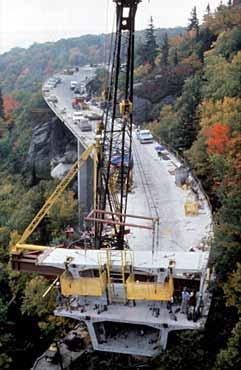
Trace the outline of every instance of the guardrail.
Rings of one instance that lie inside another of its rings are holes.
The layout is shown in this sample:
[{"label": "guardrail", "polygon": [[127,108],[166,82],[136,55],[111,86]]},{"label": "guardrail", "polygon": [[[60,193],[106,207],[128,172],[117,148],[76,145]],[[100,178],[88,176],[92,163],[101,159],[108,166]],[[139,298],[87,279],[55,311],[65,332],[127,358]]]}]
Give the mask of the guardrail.
[{"label": "guardrail", "polygon": [[196,175],[193,174],[191,169],[190,164],[179,152],[170,146],[170,145],[163,141],[161,141],[161,138],[154,134],[153,135],[154,139],[160,144],[167,148],[169,152],[173,154],[191,173],[194,180],[195,180],[198,185],[208,204],[210,210],[212,213],[212,206],[209,198],[205,191],[201,182]]},{"label": "guardrail", "polygon": [[[179,152],[163,141],[160,140],[161,138],[154,134],[153,135],[154,139],[160,144],[167,148],[167,150],[177,158],[179,162],[185,166],[190,172],[192,176],[192,177],[196,183],[204,197],[208,205],[208,207],[212,215],[212,206],[209,198],[205,191],[201,182],[192,172],[192,170],[189,163],[188,162]],[[214,226],[213,217],[212,220],[210,224],[210,229],[208,232],[208,237],[204,241],[211,249],[213,238],[213,232]],[[210,262],[211,253],[209,255],[209,260]]]}]

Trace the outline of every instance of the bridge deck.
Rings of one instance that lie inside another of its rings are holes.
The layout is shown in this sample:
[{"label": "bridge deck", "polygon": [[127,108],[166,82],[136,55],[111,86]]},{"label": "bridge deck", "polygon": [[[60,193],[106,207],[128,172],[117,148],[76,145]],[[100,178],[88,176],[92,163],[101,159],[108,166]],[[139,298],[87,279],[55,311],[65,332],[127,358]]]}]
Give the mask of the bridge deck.
[{"label": "bridge deck", "polygon": [[[128,213],[142,216],[159,217],[160,223],[156,230],[155,240],[153,245],[153,236],[152,231],[148,230],[132,228],[127,237],[131,249],[136,250],[143,250],[151,251],[154,245],[157,251],[177,252],[200,251],[208,251],[210,238],[212,231],[212,221],[211,212],[204,196],[199,189],[199,212],[197,216],[185,216],[184,206],[188,192],[176,186],[174,172],[176,167],[180,167],[180,162],[170,153],[166,151],[165,159],[160,159],[157,154],[155,147],[158,143],[146,144],[141,144],[134,134],[133,148],[134,164],[134,176],[133,187],[128,200]],[[90,68],[80,68],[80,71],[71,76],[65,75],[61,75],[62,81],[56,88],[52,89],[51,94],[55,94],[59,101],[55,104],[47,102],[51,108],[72,132],[85,148],[92,143],[94,140],[95,120],[91,122],[92,128],[92,132],[82,132],[78,125],[74,124],[72,118],[74,111],[71,104],[73,93],[70,89],[70,81],[75,80],[83,83],[94,75],[94,70]],[[94,106],[89,105],[91,111],[98,112],[98,108]],[[63,108],[66,108],[66,113],[61,113]]]}]

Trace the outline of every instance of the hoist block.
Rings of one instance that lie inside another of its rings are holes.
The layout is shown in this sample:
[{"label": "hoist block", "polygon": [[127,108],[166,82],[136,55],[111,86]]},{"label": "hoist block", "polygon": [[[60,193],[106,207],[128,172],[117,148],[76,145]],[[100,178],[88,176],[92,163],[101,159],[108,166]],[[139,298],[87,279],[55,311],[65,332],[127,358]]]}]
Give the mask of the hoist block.
[{"label": "hoist block", "polygon": [[133,107],[133,103],[128,100],[122,100],[120,103],[120,114],[125,115],[130,115],[128,114],[132,113]]}]

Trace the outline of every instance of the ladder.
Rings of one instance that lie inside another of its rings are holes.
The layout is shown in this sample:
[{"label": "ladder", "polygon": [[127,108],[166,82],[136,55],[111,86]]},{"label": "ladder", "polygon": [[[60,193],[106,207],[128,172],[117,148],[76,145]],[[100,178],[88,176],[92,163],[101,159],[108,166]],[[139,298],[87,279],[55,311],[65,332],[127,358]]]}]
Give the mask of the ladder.
[{"label": "ladder", "polygon": [[[110,303],[127,303],[126,288],[126,279],[125,274],[130,271],[131,267],[133,264],[133,255],[131,251],[126,249],[124,250],[118,250],[106,249],[107,273],[108,288]],[[118,293],[122,293],[120,298]],[[127,270],[129,266],[129,271]],[[114,270],[115,267],[115,272]]]}]

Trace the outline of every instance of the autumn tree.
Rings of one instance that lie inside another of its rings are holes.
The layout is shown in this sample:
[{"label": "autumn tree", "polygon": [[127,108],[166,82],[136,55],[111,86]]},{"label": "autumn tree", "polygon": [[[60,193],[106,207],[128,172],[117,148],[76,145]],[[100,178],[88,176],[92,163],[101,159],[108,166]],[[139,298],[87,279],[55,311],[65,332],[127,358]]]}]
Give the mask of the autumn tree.
[{"label": "autumn tree", "polygon": [[49,213],[49,230],[53,236],[59,235],[60,231],[62,231],[66,228],[68,224],[74,225],[77,221],[77,200],[73,191],[65,191],[61,196],[55,203],[53,207]]},{"label": "autumn tree", "polygon": [[163,106],[160,113],[159,120],[151,125],[150,127],[156,136],[160,138],[160,141],[174,146],[174,141],[173,143],[175,129],[178,124],[178,116],[171,105],[167,105]]},{"label": "autumn tree", "polygon": [[6,115],[12,113],[12,111],[13,111],[19,107],[19,105],[18,101],[9,95],[5,95],[3,99],[4,111]]},{"label": "autumn tree", "polygon": [[241,82],[240,78],[241,74],[241,50],[233,57],[231,64],[225,58],[221,56],[211,55],[206,58],[205,75],[206,82],[203,89],[203,93],[205,94],[205,98],[211,98],[214,100],[222,99],[226,96],[231,97],[237,97],[241,98]]},{"label": "autumn tree", "polygon": [[229,7],[222,4],[220,4],[212,15],[208,17],[205,17],[205,21],[204,25],[210,29],[215,35],[219,35],[223,32],[230,30],[234,27],[239,26],[240,28],[241,20],[241,9],[239,4],[239,6],[235,6]]},{"label": "autumn tree", "polygon": [[228,124],[233,132],[239,132],[241,129],[240,119],[241,115],[241,98],[236,98],[224,97],[224,99],[220,100],[204,99],[199,106],[200,118],[200,127],[204,130],[212,126],[216,123],[219,122],[223,124]]},{"label": "autumn tree", "polygon": [[226,124],[222,125],[222,124],[218,122],[209,128],[204,131],[204,134],[207,138],[208,152],[210,155],[215,154],[225,154],[227,150],[227,144],[229,140],[230,127]]},{"label": "autumn tree", "polygon": [[72,328],[72,323],[68,319],[55,317],[53,313],[56,306],[55,292],[54,288],[49,292],[45,298],[43,298],[43,294],[44,294],[51,283],[48,280],[41,276],[38,276],[31,279],[26,285],[24,292],[22,304],[21,309],[22,314],[30,316],[38,320],[38,325],[41,331],[42,335],[48,338],[56,339],[56,336],[62,336],[66,334],[66,329],[69,330]]},{"label": "autumn tree", "polygon": [[229,189],[230,188],[231,192],[234,187],[241,186],[241,132],[234,132],[232,136],[228,143],[227,159],[230,167],[229,174],[225,179],[225,183]]}]

